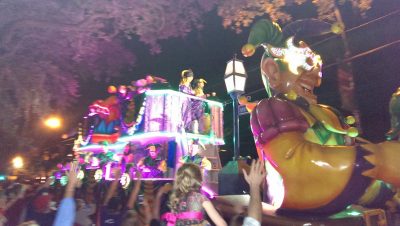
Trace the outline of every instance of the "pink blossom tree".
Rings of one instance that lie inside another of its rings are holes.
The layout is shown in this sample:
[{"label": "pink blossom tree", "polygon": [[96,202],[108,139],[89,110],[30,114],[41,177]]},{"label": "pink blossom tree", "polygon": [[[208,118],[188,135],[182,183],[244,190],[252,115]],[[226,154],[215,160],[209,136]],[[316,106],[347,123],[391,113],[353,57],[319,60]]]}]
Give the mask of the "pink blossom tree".
[{"label": "pink blossom tree", "polygon": [[5,0],[0,2],[0,105],[2,109],[2,116],[0,120],[0,155],[7,153],[11,150],[22,150],[38,144],[34,139],[36,133],[40,133],[38,125],[42,117],[55,111],[62,111],[72,104],[79,95],[79,81],[90,79],[101,80],[120,75],[122,71],[133,66],[135,62],[135,54],[123,45],[126,40],[135,37],[148,46],[151,53],[156,54],[161,51],[160,40],[176,37],[183,37],[193,29],[201,29],[202,15],[215,7],[215,1],[189,0],[164,0],[154,1],[132,0],[43,0],[39,1],[21,0]]}]

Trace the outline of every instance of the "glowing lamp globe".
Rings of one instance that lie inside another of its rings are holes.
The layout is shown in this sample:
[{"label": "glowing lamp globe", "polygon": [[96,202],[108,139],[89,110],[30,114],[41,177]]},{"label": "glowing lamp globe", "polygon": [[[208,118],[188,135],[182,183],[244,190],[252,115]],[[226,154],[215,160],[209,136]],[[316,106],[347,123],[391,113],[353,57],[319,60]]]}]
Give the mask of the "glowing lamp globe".
[{"label": "glowing lamp globe", "polygon": [[244,93],[246,81],[247,79],[247,74],[242,61],[237,59],[235,55],[232,60],[228,61],[227,64],[224,77],[226,87],[229,94],[234,93],[235,93],[239,94]]},{"label": "glowing lamp globe", "polygon": [[24,165],[22,157],[19,156],[15,157],[12,161],[13,167],[16,169],[21,169],[23,166]]},{"label": "glowing lamp globe", "polygon": [[61,127],[61,119],[57,117],[51,117],[47,119],[46,119],[44,123],[46,126],[52,129],[56,129]]}]

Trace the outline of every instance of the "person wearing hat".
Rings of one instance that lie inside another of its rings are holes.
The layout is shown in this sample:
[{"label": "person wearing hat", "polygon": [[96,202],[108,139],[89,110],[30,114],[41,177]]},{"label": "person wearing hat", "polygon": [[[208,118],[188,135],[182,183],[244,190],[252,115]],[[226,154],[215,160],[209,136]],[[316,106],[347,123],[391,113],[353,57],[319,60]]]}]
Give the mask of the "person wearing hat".
[{"label": "person wearing hat", "polygon": [[189,153],[181,157],[179,161],[179,165],[176,167],[178,168],[185,163],[192,163],[198,165],[203,171],[204,174],[207,169],[207,171],[212,169],[212,163],[208,160],[206,156],[203,156],[200,154],[201,150],[205,150],[205,146],[201,143],[199,139],[193,139],[192,141],[189,149]]},{"label": "person wearing hat", "polygon": [[[187,131],[192,131],[193,111],[194,111],[192,103],[192,101],[190,98],[186,98],[182,100],[182,116],[183,126],[186,132]],[[190,69],[186,69],[181,72],[181,78],[179,86],[179,91],[186,94],[190,95],[194,95],[195,94],[191,86],[191,82],[193,81],[194,75],[193,71]]]},{"label": "person wearing hat", "polygon": [[142,171],[143,178],[162,178],[167,169],[167,167],[165,159],[160,155],[160,151],[159,150],[161,146],[162,145],[156,144],[148,144],[146,148],[148,155],[139,160],[138,165],[137,163],[138,168]]},{"label": "person wearing hat", "polygon": [[[193,100],[192,102],[192,106],[193,112],[192,110],[193,124],[193,132],[196,133],[207,133],[208,130],[210,126],[210,119],[209,114],[208,114],[210,110],[208,105],[207,102],[200,100]],[[194,82],[194,90],[195,96],[206,99],[206,98],[210,96],[209,94],[205,94],[204,91],[204,87],[207,83],[205,79],[199,78],[201,79],[195,79]]]},{"label": "person wearing hat", "polygon": [[51,205],[53,197],[53,196],[49,191],[49,189],[42,189],[39,193],[33,200],[32,204],[33,210],[33,218],[28,220],[34,220],[40,224],[38,225],[44,225],[42,226],[50,225],[48,226],[53,225],[53,221],[55,217],[55,212],[51,209]]}]

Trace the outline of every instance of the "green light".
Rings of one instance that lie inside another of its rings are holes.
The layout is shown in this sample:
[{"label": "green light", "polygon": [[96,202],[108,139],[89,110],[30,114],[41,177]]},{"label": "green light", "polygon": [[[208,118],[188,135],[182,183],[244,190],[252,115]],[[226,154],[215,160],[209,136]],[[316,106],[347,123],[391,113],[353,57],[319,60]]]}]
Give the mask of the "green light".
[{"label": "green light", "polygon": [[51,181],[50,184],[51,186],[54,185],[55,181],[55,176],[51,176],[49,177]]},{"label": "green light", "polygon": [[60,184],[63,186],[67,185],[68,181],[68,177],[64,175],[64,177],[63,175],[60,179]]},{"label": "green light", "polygon": [[355,211],[351,211],[347,213],[348,215],[353,216],[358,216],[363,215],[359,212]]},{"label": "green light", "polygon": [[0,181],[5,181],[6,180],[6,176],[4,175],[0,175]]}]

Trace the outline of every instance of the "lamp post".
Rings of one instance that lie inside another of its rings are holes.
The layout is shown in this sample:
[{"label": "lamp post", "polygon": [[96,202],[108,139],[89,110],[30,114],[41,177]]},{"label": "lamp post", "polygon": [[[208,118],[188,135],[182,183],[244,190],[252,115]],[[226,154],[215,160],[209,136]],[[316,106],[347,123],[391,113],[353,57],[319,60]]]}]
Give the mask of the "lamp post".
[{"label": "lamp post", "polygon": [[234,155],[233,160],[237,160],[240,155],[240,151],[239,146],[240,148],[239,137],[239,118],[238,97],[244,92],[247,76],[243,63],[243,61],[237,59],[235,53],[234,58],[227,62],[227,64],[225,72],[224,79],[228,94],[231,96],[233,103],[233,131],[234,135],[233,137],[234,151]]},{"label": "lamp post", "polygon": [[218,191],[219,195],[233,195],[242,194],[247,190],[248,192],[248,186],[244,179],[238,159],[240,155],[239,144],[239,120],[238,97],[244,93],[245,86],[247,75],[242,61],[238,60],[235,55],[232,60],[228,61],[225,72],[224,79],[228,94],[231,96],[233,103],[233,129],[234,134],[233,139],[234,151],[234,155],[233,160],[228,162],[219,172],[218,177]]}]

